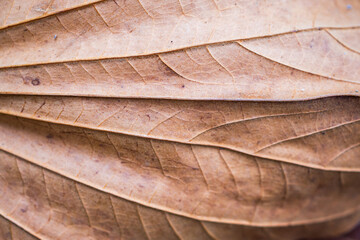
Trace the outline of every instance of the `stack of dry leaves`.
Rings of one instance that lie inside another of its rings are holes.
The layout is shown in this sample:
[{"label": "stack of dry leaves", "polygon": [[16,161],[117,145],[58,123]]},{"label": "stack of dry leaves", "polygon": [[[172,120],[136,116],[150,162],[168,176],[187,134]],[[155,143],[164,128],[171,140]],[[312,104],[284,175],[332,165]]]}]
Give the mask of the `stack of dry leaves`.
[{"label": "stack of dry leaves", "polygon": [[307,238],[335,237],[351,230],[360,220],[360,0],[201,0],[0,0],[0,239],[120,239],[124,240],[193,239],[291,240]]}]

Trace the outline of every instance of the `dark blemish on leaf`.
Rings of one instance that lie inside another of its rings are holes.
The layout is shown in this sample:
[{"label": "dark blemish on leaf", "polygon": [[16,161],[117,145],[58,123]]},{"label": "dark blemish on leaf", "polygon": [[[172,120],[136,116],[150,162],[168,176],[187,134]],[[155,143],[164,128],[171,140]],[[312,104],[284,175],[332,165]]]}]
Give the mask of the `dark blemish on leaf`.
[{"label": "dark blemish on leaf", "polygon": [[323,135],[327,134],[325,132],[321,132],[322,136]]},{"label": "dark blemish on leaf", "polygon": [[150,115],[148,114],[145,115],[148,117],[149,121],[151,120]]},{"label": "dark blemish on leaf", "polygon": [[33,86],[37,86],[40,85],[40,80],[37,78],[36,78],[32,80],[31,83]]},{"label": "dark blemish on leaf", "polygon": [[51,139],[54,137],[51,133],[47,135],[46,138]]},{"label": "dark blemish on leaf", "polygon": [[30,81],[31,83],[31,84],[35,86],[40,85],[40,81],[39,78],[35,77],[37,78],[33,78],[31,77],[27,76],[22,78],[23,79],[23,83],[27,85],[29,85]]},{"label": "dark blemish on leaf", "polygon": [[28,212],[27,211],[27,207],[23,208],[20,209],[22,213]]},{"label": "dark blemish on leaf", "polygon": [[171,42],[172,43],[173,43],[172,39]]},{"label": "dark blemish on leaf", "polygon": [[314,39],[312,39],[309,46],[311,47],[309,48],[313,48],[314,44]]},{"label": "dark blemish on leaf", "polygon": [[184,84],[180,87],[185,88],[185,85]]}]

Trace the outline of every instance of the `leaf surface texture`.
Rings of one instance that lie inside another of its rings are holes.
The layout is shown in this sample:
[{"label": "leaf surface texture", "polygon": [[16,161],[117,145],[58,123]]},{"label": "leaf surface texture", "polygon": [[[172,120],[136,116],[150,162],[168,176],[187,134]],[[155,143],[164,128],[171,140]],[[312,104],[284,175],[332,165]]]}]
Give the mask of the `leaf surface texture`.
[{"label": "leaf surface texture", "polygon": [[0,239],[201,239],[292,240],[334,237],[351,230],[360,219],[360,97],[360,2],[355,0],[287,0],[283,1],[203,0],[89,0],[34,0],[30,1],[2,0],[0,7]]}]

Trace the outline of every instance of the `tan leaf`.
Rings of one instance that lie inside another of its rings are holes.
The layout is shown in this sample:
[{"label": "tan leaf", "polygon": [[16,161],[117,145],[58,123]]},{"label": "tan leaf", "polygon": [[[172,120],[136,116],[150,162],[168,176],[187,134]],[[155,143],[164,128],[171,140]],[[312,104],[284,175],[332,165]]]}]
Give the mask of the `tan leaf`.
[{"label": "tan leaf", "polygon": [[[333,236],[352,228],[356,223],[359,216],[359,211],[352,212],[345,216],[336,218],[332,221],[322,222],[305,226],[280,227],[266,228],[235,225],[193,220],[188,218],[149,208],[100,191],[25,161],[17,157],[0,151],[1,164],[0,173],[3,193],[0,197],[1,208],[0,212],[5,218],[22,225],[24,229],[33,235],[43,239],[161,239],[277,239],[294,239],[298,237]],[[32,240],[31,236],[0,217],[0,233],[9,234],[7,228],[11,225],[12,235],[19,234]]]},{"label": "tan leaf", "polygon": [[0,3],[0,29],[15,25],[45,17],[60,12],[84,6],[92,3],[102,1],[100,0],[37,0],[31,0],[27,1],[17,0],[2,0]]},{"label": "tan leaf", "polygon": [[156,139],[174,142],[225,148],[257,156],[323,169],[350,171],[360,171],[360,162],[355,159],[360,150],[359,120],[360,116],[360,99],[352,97],[346,98],[328,98],[302,102],[215,102],[193,101],[151,100],[123,99],[89,98],[68,97],[0,96],[0,112],[7,114],[51,122],[125,134],[150,139]]},{"label": "tan leaf", "polygon": [[[173,0],[167,1],[139,0],[121,1],[107,0],[82,9],[78,9],[5,30],[0,33],[0,38],[4,43],[0,49],[3,56],[0,60],[0,67],[16,66],[56,62],[145,55],[213,43],[265,36],[298,30],[321,28],[333,28],[360,27],[360,4],[357,0],[347,1],[309,0],[265,1],[255,1]],[[351,11],[345,11],[348,4],[352,6]],[[54,35],[58,36],[57,40],[52,39]],[[23,31],[28,28],[28,32]]]},{"label": "tan leaf", "polygon": [[301,224],[322,221],[344,215],[359,208],[360,194],[354,193],[354,188],[360,177],[359,173],[329,172],[306,168],[290,164],[276,162],[214,147],[192,145],[140,138],[61,125],[57,125],[7,116],[1,116],[0,148],[39,165],[96,188],[144,205],[197,219],[258,226],[285,226],[291,224]]},{"label": "tan leaf", "polygon": [[[297,32],[272,37],[198,47],[143,57],[136,57],[106,60],[99,60],[80,62],[67,62],[56,64],[43,64],[29,67],[9,68],[0,69],[0,76],[3,82],[0,87],[0,92],[14,94],[67,95],[115,97],[150,98],[192,99],[217,100],[294,100],[315,98],[334,95],[360,95],[360,55],[349,50],[337,42],[324,30]],[[29,54],[38,57],[40,53],[30,53],[17,47],[7,47],[5,43],[3,52],[15,50],[23,54]],[[7,62],[10,58],[5,55],[1,59]],[[64,45],[60,40],[53,44]],[[27,49],[34,49],[33,47],[23,46]],[[44,61],[54,61],[48,58]],[[28,58],[22,55],[22,59]],[[39,47],[44,48],[42,43]],[[322,48],[329,45],[327,49]],[[317,65],[318,61],[322,66]]]},{"label": "tan leaf", "polygon": [[[135,58],[91,61],[87,62],[72,62],[57,64],[50,64],[28,67],[0,69],[0,76],[2,80],[0,87],[0,93],[17,94],[65,95],[115,97],[150,98],[221,100],[294,100],[314,98],[335,95],[360,95],[360,85],[357,78],[359,66],[354,66],[346,75],[351,76],[354,81],[348,81],[314,75],[282,65],[255,54],[245,49],[237,43],[228,43],[223,45],[212,45],[145,57]],[[323,64],[328,68],[332,68],[332,62]],[[346,58],[359,56],[355,54]],[[357,64],[356,60],[356,58],[351,61]],[[241,44],[245,44],[244,40]]]},{"label": "tan leaf", "polygon": [[291,240],[336,237],[352,229],[360,219],[360,16],[360,2],[356,0],[165,0],[28,0],[1,0],[0,5],[0,239],[88,239],[115,240],[202,239]]},{"label": "tan leaf", "polygon": [[1,216],[0,217],[0,238],[4,240],[35,240],[39,239],[30,234],[19,227],[10,221],[9,221],[5,218]]},{"label": "tan leaf", "polygon": [[[340,42],[325,30],[321,31],[306,31],[284,35],[280,35],[272,37],[250,40],[239,43],[250,50],[260,55],[282,64],[307,72],[329,78],[345,81],[359,83],[360,81],[360,52],[355,52],[338,43]],[[347,29],[348,33],[356,36],[360,36],[359,29]]]},{"label": "tan leaf", "polygon": [[356,29],[329,29],[328,32],[341,44],[345,47],[349,48],[349,50],[359,53],[360,53],[360,48],[358,42],[359,44],[360,38],[360,29],[358,28]]}]

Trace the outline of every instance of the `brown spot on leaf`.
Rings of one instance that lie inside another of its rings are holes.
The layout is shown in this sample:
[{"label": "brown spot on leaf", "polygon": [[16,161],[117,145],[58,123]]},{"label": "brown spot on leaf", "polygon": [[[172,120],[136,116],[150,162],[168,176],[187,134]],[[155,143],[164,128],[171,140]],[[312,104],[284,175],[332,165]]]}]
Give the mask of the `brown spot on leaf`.
[{"label": "brown spot on leaf", "polygon": [[27,206],[25,207],[20,209],[22,213],[28,212],[26,211],[28,210]]},{"label": "brown spot on leaf", "polygon": [[31,81],[31,82],[33,86],[41,85],[40,84],[40,80],[37,78],[36,78]]},{"label": "brown spot on leaf", "polygon": [[33,78],[31,77],[27,76],[23,78],[23,82],[24,84],[29,85],[30,82],[33,86],[35,86],[40,85],[40,81],[39,78],[35,77],[37,78]]}]

